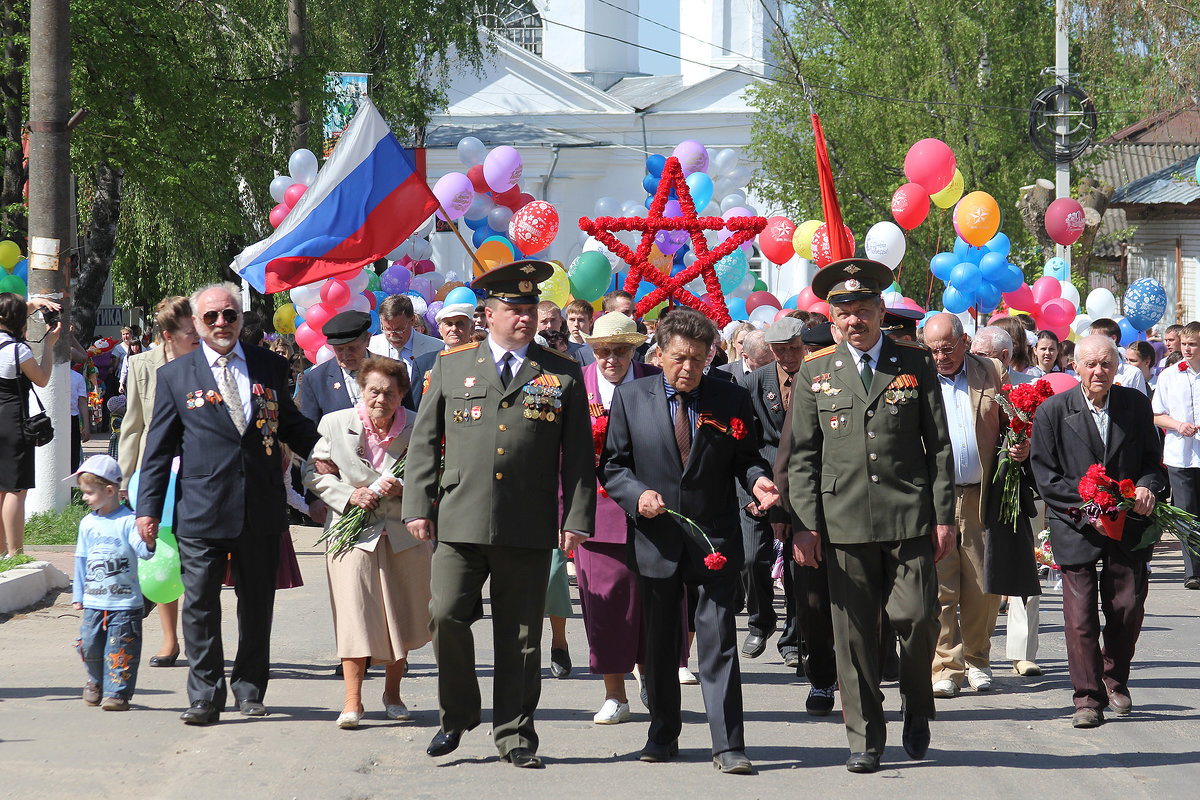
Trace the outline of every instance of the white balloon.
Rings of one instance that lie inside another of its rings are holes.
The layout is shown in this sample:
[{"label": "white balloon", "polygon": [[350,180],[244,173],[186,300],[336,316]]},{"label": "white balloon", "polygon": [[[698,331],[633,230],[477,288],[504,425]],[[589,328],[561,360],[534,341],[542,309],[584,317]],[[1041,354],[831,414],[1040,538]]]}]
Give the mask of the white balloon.
[{"label": "white balloon", "polygon": [[317,282],[295,287],[289,291],[289,295],[294,305],[297,306],[310,307],[315,304],[321,302],[320,291],[321,285],[324,285],[324,280]]},{"label": "white balloon", "polygon": [[411,238],[404,241],[386,256],[389,261],[399,261],[406,257],[412,258],[413,254],[413,241]]},{"label": "white balloon", "polygon": [[683,263],[685,267],[690,267],[695,261],[697,257],[694,250],[689,249],[683,256]]},{"label": "white balloon", "polygon": [[436,213],[431,215],[419,226],[415,232],[415,235],[419,237],[426,237],[435,230],[436,220]]},{"label": "white balloon", "polygon": [[302,148],[293,152],[289,158],[288,166],[290,174],[294,181],[302,183],[310,187],[317,177],[318,167],[317,157],[310,150]]},{"label": "white balloon", "polygon": [[290,176],[281,175],[274,178],[271,182],[269,187],[269,191],[272,198],[277,203],[283,203],[286,190],[295,182]]},{"label": "white balloon", "polygon": [[906,240],[902,229],[896,224],[886,221],[881,221],[872,226],[867,233],[864,242],[864,247],[867,258],[880,262],[894,270],[899,266],[906,250]]},{"label": "white balloon", "polygon": [[614,197],[604,196],[596,200],[594,207],[594,212],[596,217],[616,216],[621,212],[621,207],[618,201]]},{"label": "white balloon", "polygon": [[1117,300],[1111,291],[1105,288],[1096,288],[1091,291],[1086,300],[1086,312],[1092,319],[1105,318],[1114,318],[1117,310]]},{"label": "white balloon", "polygon": [[493,230],[506,233],[513,216],[513,211],[505,206],[496,206],[488,213],[488,226]]},{"label": "white balloon", "polygon": [[414,244],[414,260],[419,261],[428,260],[432,258],[433,252],[433,246],[426,238],[416,238]]},{"label": "white balloon", "polygon": [[773,321],[775,316],[779,310],[769,305],[763,305],[755,308],[749,315],[749,321],[758,323],[769,324]]},{"label": "white balloon", "polygon": [[589,237],[583,248],[583,252],[588,252],[593,251],[601,253],[610,262],[610,266],[614,272],[619,270],[625,264],[620,258],[599,241],[594,238]]},{"label": "white balloon", "polygon": [[702,211],[700,215],[703,216],[719,216],[723,213],[720,204],[715,200],[711,200],[707,206]]},{"label": "white balloon", "polygon": [[697,277],[685,285],[685,289],[697,297],[699,297],[705,293],[707,289],[702,278]]},{"label": "white balloon", "polygon": [[754,206],[750,205],[745,205],[744,208],[748,212],[748,216],[758,216],[757,210]]},{"label": "white balloon", "polygon": [[1080,295],[1073,283],[1068,280],[1059,282],[1062,288],[1061,297],[1069,301],[1078,309],[1080,305]]},{"label": "white balloon", "polygon": [[757,277],[753,272],[748,271],[746,275],[735,289],[735,293],[739,291],[744,291],[748,295],[753,290]]},{"label": "white balloon", "polygon": [[455,270],[447,270],[445,273],[445,281],[450,282],[459,281],[460,279],[459,273]]},{"label": "white balloon", "polygon": [[964,331],[968,336],[973,336],[976,330],[976,322],[973,314],[968,311],[965,311],[955,315],[959,317],[963,324]]},{"label": "white balloon", "polygon": [[369,278],[365,271],[352,278],[347,283],[351,291],[352,295],[359,295],[366,290],[369,283]]},{"label": "white balloon", "polygon": [[482,164],[487,152],[486,147],[481,140],[473,136],[462,137],[457,146],[457,153],[462,163],[469,167]]},{"label": "white balloon", "polygon": [[1081,337],[1086,335],[1092,323],[1092,318],[1086,314],[1079,314],[1071,324],[1071,331],[1077,336]]},{"label": "white balloon", "polygon": [[465,219],[478,220],[487,217],[489,212],[496,206],[490,194],[475,193],[471,204],[468,209],[464,214]]},{"label": "white balloon", "polygon": [[724,148],[714,156],[710,165],[710,176],[714,177],[726,175],[737,167],[738,159],[737,152],[729,148]]},{"label": "white balloon", "polygon": [[371,309],[370,306],[370,302],[363,294],[353,294],[349,307],[351,310],[369,313]]},{"label": "white balloon", "polygon": [[886,307],[888,308],[892,308],[899,304],[903,300],[903,295],[898,292],[886,291],[882,293],[882,298]]},{"label": "white balloon", "polygon": [[409,295],[415,314],[422,317],[426,312],[428,308],[428,303],[424,298],[419,296]]},{"label": "white balloon", "polygon": [[323,344],[318,350],[316,354],[316,359],[315,363],[318,365],[334,357],[334,350],[327,344]]},{"label": "white balloon", "polygon": [[731,192],[723,197],[720,202],[720,208],[722,213],[734,208],[744,206],[746,202],[746,195],[741,192]]},{"label": "white balloon", "polygon": [[432,287],[435,291],[448,281],[445,276],[435,270],[436,271],[421,274],[430,281]]},{"label": "white balloon", "polygon": [[743,187],[749,182],[752,176],[752,172],[748,167],[742,166],[738,166],[728,172],[723,178],[729,181],[736,187]]}]

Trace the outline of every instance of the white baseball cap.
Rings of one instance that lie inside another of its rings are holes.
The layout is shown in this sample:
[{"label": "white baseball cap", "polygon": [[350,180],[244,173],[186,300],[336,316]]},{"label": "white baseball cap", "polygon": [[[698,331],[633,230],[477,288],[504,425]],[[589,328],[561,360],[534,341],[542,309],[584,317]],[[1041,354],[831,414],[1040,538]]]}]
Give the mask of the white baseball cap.
[{"label": "white baseball cap", "polygon": [[110,483],[119,484],[122,479],[122,473],[117,461],[107,454],[96,454],[89,457],[83,462],[78,470],[63,479],[77,485],[77,479],[80,474],[87,473],[95,475]]}]

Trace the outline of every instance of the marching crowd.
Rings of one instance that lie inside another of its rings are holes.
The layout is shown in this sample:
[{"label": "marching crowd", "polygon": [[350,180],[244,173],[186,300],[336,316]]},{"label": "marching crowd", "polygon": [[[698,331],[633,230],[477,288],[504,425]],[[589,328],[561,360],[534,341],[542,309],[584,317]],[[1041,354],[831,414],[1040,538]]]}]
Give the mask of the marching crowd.
[{"label": "marching crowd", "polygon": [[[486,581],[495,651],[492,732],[500,757],[518,767],[542,767],[534,721],[540,693],[543,619],[551,620],[550,674],[563,679],[574,669],[565,634],[575,575],[591,672],[604,677],[596,725],[630,720],[629,674],[651,719],[641,761],[667,762],[679,753],[681,684],[700,683],[717,767],[725,773],[752,773],[746,752],[739,659],[761,657],[773,635],[782,662],[808,681],[807,714],[828,715],[840,694],[853,772],[876,772],[887,743],[881,683],[898,680],[903,710],[902,746],[910,759],[925,759],[937,700],[992,688],[991,639],[1002,604],[1008,609],[1005,661],[1018,676],[1037,676],[1039,578],[1034,535],[1045,523],[1063,581],[1064,632],[1078,729],[1133,712],[1129,675],[1148,590],[1147,514],[1165,498],[1194,513],[1200,505],[1199,323],[1167,328],[1161,353],[1142,341],[1121,352],[1119,326],[1102,319],[1074,344],[1008,316],[967,335],[959,317],[887,310],[881,298],[892,272],[875,261],[850,258],[820,269],[811,288],[829,306],[831,318],[794,310],[769,325],[717,325],[696,310],[671,306],[655,320],[638,319],[633,298],[621,290],[605,295],[599,317],[581,300],[561,308],[538,297],[551,265],[531,259],[494,268],[473,281],[485,300],[442,307],[430,332],[403,294],[382,300],[376,336],[367,313],[343,311],[322,328],[335,356],[309,369],[284,336],[269,342],[232,285],[216,284],[158,304],[153,347],[139,354],[132,330],[122,347],[111,454],[90,456],[72,475],[91,511],[80,527],[72,602],[84,613],[80,645],[87,671],[84,701],[113,711],[130,708],[149,605],[138,590],[137,561],[153,557],[168,515],[182,566],[183,599],[158,606],[165,638],[148,665],[171,668],[186,648],[189,725],[216,723],[230,700],[246,716],[265,715],[274,592],[302,582],[288,530],[290,512],[306,515],[330,534],[326,564],[345,701],[337,727],[356,728],[367,708],[361,686],[371,664],[384,669],[383,710],[390,720],[411,720],[400,691],[409,652],[433,642],[441,722],[426,752],[447,755],[482,718],[472,627],[482,617]],[[24,344],[25,318],[43,304],[0,297],[0,412],[11,431],[23,430],[30,384],[45,385],[50,367]],[[32,444],[10,433],[0,434],[0,508],[9,553],[20,552],[24,491],[32,485]],[[1117,532],[1081,511],[1081,483],[1097,463],[1112,481],[1128,481],[1132,513]],[[1079,379],[1042,402],[1027,436],[1014,436],[1006,393],[1057,371]],[[226,584],[237,594],[238,640],[228,677],[221,635],[221,591]],[[1200,589],[1200,558],[1185,551],[1185,588]],[[737,642],[737,615],[745,612],[748,634]],[[694,642],[699,676],[688,668]]]}]

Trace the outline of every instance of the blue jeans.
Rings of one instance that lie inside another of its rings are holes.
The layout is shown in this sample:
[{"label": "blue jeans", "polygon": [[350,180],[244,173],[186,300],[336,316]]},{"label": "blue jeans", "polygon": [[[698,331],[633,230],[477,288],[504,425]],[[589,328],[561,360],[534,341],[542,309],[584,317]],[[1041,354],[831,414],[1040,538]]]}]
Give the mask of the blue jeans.
[{"label": "blue jeans", "polygon": [[142,644],[142,609],[109,611],[94,609],[84,609],[80,635],[80,649],[90,681],[101,686],[103,696],[130,700],[134,692]]}]

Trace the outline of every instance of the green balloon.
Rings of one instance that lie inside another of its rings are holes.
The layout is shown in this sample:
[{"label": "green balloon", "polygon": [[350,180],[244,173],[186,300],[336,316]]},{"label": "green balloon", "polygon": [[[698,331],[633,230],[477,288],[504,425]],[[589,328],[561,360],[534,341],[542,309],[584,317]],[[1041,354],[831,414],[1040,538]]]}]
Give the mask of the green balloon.
[{"label": "green balloon", "polygon": [[17,275],[7,274],[0,278],[0,293],[15,293],[23,298],[27,296],[27,287],[24,281]]},{"label": "green balloon", "polygon": [[154,603],[163,604],[179,599],[184,593],[179,552],[177,542],[170,527],[164,527],[159,529],[154,556],[147,560],[139,560],[138,573],[141,590],[144,596]]},{"label": "green balloon", "polygon": [[368,278],[368,283],[367,290],[372,292],[381,291],[381,280],[378,274],[371,270],[366,270]]},{"label": "green balloon", "polygon": [[756,277],[753,287],[751,291],[753,292],[762,291],[767,291],[768,288],[764,281],[760,278]]},{"label": "green balloon", "polygon": [[580,254],[572,263],[568,273],[570,279],[571,293],[575,298],[591,303],[603,296],[612,278],[612,269],[609,260],[599,252],[589,251]]}]

